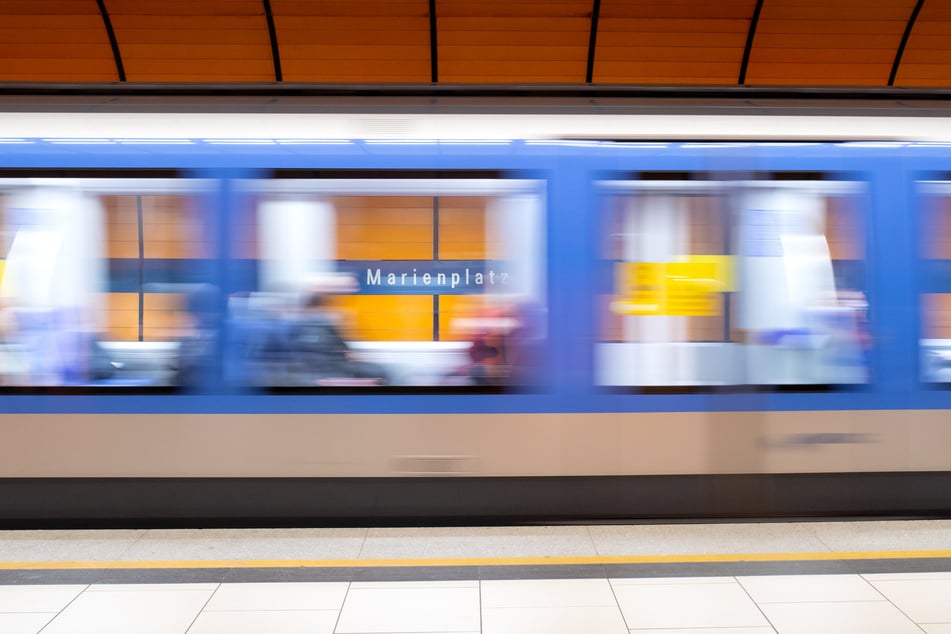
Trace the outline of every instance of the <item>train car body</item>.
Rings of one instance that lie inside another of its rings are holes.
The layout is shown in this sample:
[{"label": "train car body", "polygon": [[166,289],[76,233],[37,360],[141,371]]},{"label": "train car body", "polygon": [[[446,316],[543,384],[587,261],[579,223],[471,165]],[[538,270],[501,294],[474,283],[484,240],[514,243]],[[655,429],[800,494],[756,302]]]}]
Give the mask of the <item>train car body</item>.
[{"label": "train car body", "polygon": [[[251,137],[151,136],[140,128],[85,136],[25,135],[0,138],[0,187],[4,216],[4,384],[0,398],[0,521],[6,525],[307,524],[837,515],[944,514],[951,510],[951,393],[946,388],[951,243],[951,149],[940,122],[900,120],[908,140],[883,140],[868,119],[858,140],[816,141],[826,133],[781,129],[771,138],[764,118],[740,140],[708,131],[643,141],[460,138],[351,140],[295,128],[255,128]],[[308,293],[343,317],[348,340],[334,372],[305,369],[331,353],[310,346],[325,319],[303,316]],[[821,125],[854,125],[828,116]]]}]

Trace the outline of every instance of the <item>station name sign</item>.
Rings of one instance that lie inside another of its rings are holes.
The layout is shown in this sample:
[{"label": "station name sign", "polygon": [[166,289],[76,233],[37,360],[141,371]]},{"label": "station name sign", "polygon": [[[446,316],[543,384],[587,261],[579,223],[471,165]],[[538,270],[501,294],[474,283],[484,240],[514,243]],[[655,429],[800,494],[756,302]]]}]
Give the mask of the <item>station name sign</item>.
[{"label": "station name sign", "polygon": [[337,271],[351,275],[358,281],[360,294],[467,294],[489,292],[504,292],[513,285],[513,279],[509,263],[500,261],[470,260],[403,260],[399,261],[337,261]]}]

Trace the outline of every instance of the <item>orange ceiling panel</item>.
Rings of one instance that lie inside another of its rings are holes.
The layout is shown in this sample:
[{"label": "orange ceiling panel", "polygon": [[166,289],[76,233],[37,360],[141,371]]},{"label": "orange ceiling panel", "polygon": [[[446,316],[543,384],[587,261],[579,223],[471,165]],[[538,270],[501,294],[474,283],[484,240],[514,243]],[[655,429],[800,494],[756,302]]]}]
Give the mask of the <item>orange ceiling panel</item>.
[{"label": "orange ceiling panel", "polygon": [[0,5],[0,81],[56,82],[61,81],[110,82],[119,80],[117,70],[104,23],[95,0],[4,0]]},{"label": "orange ceiling panel", "polygon": [[915,4],[914,0],[769,0],[764,4],[757,28],[745,83],[750,84],[883,86],[887,84],[897,49]]},{"label": "orange ceiling panel", "polygon": [[431,78],[429,0],[271,0],[278,41],[284,80],[295,82],[429,82]]},{"label": "orange ceiling panel", "polygon": [[105,0],[115,31],[127,79],[131,82],[173,81],[196,82],[274,81],[275,75],[263,3],[258,0],[165,0],[161,2],[145,2],[141,0]]},{"label": "orange ceiling panel", "polygon": [[755,0],[725,0],[718,2],[703,0],[651,0],[643,2],[631,2],[624,0],[602,0],[593,75],[593,82],[619,84],[733,84],[737,82]]},{"label": "orange ceiling panel", "polygon": [[522,84],[540,83],[652,85],[770,85],[951,87],[951,0],[559,0],[190,0],[0,0],[0,82],[179,82],[224,83],[285,81],[307,83],[457,83]]},{"label": "orange ceiling panel", "polygon": [[517,3],[506,0],[437,0],[439,82],[464,83],[560,82],[581,83],[585,82],[592,4],[590,0],[523,0]]},{"label": "orange ceiling panel", "polygon": [[906,86],[951,86],[951,3],[925,2],[920,12],[907,42],[895,80],[895,85]]}]

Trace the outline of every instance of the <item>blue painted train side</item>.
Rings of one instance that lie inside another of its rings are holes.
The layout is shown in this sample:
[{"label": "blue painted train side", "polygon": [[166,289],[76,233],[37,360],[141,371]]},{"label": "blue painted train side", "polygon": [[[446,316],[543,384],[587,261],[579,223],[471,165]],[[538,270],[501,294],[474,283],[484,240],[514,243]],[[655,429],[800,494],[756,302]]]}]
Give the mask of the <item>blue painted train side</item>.
[{"label": "blue painted train side", "polygon": [[[403,394],[284,396],[242,394],[220,384],[208,393],[141,399],[120,394],[59,395],[54,399],[24,395],[3,395],[2,407],[8,411],[145,412],[452,412],[563,412],[863,409],[946,408],[951,396],[920,381],[918,343],[921,328],[918,297],[924,272],[918,246],[920,198],[915,185],[951,164],[948,149],[924,144],[679,144],[543,143],[514,142],[487,146],[366,143],[303,146],[211,145],[197,141],[188,146],[64,145],[39,140],[6,149],[0,169],[30,170],[175,169],[214,182],[214,188],[204,199],[207,222],[216,228],[218,262],[211,273],[224,288],[229,271],[230,211],[242,204],[235,180],[269,174],[272,169],[351,170],[486,170],[539,177],[546,183],[548,259],[545,263],[549,306],[548,363],[541,393],[493,395],[465,394]],[[873,381],[866,387],[846,392],[754,393],[612,394],[594,387],[592,344],[597,338],[593,289],[597,288],[599,212],[595,182],[613,174],[643,171],[742,174],[765,172],[818,172],[847,175],[866,184],[863,200],[867,234],[867,281],[875,345],[871,358]]]}]

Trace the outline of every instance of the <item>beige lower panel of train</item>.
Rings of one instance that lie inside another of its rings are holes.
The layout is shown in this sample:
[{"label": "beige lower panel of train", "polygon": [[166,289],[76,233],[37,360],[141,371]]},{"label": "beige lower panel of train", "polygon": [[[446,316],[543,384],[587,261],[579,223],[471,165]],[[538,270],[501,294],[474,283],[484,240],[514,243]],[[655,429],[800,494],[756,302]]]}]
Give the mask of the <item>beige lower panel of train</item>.
[{"label": "beige lower panel of train", "polygon": [[241,415],[8,414],[0,416],[0,477],[290,477],[351,476],[554,476],[951,470],[951,427],[946,410],[854,411],[529,414],[354,414],[308,415],[253,414]]}]

